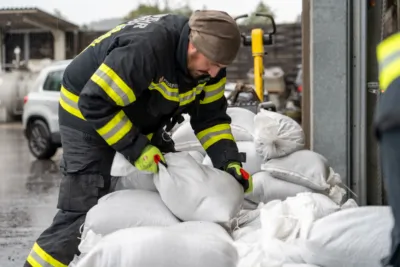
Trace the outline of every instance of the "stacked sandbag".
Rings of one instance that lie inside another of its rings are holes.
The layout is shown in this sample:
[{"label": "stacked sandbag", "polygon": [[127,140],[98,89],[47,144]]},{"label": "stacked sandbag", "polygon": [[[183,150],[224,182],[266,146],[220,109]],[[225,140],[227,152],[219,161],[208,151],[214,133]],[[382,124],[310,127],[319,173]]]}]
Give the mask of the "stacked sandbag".
[{"label": "stacked sandbag", "polygon": [[[152,191],[156,192],[157,190],[154,184],[153,174],[141,171],[136,169],[133,164],[126,160],[124,156],[117,152],[114,158],[111,170],[111,174],[113,177],[113,185],[111,191],[115,191],[129,189],[145,190]],[[204,160],[204,156],[201,152],[197,151],[187,151],[181,153],[187,153],[187,156],[193,157],[198,163],[202,163]]]},{"label": "stacked sandbag", "polygon": [[272,159],[263,164],[261,168],[271,174],[275,178],[283,180],[287,182],[300,185],[319,192],[324,192],[332,198],[337,203],[341,203],[341,202],[346,191],[342,187],[342,182],[339,174],[335,173],[328,163],[325,157],[311,150],[300,150],[283,157]]},{"label": "stacked sandbag", "polygon": [[138,190],[123,190],[111,193],[99,199],[98,204],[91,208],[87,214],[82,234],[79,250],[83,253],[87,252],[104,236],[121,229],[145,226],[168,226],[176,224],[180,222],[165,205],[157,192]]},{"label": "stacked sandbag", "polygon": [[[233,233],[236,248],[238,249],[239,257],[238,267],[253,266],[263,266],[280,267],[286,264],[292,263],[305,264],[317,264],[311,261],[304,261],[303,256],[308,256],[309,248],[302,241],[307,239],[314,227],[314,223],[343,209],[349,209],[350,204],[343,205],[341,206],[335,203],[328,197],[322,194],[312,193],[299,193],[294,197],[290,197],[283,201],[279,200],[270,201],[266,204],[260,204],[259,208],[253,211],[241,212],[237,220],[237,225]],[[324,231],[329,232],[330,228],[325,228]],[[323,264],[320,266],[327,266]]]},{"label": "stacked sandbag", "polygon": [[[241,108],[228,108],[227,113],[232,119],[231,125],[232,133],[234,137],[237,142],[244,141],[253,141],[254,125],[254,120],[255,114],[248,110]],[[189,120],[185,120],[172,134],[172,138],[175,144],[176,151],[198,151],[205,155],[206,153],[195,135]]]},{"label": "stacked sandbag", "polygon": [[154,183],[164,203],[172,212],[176,216],[183,221],[208,221],[222,223],[228,222],[240,211],[244,197],[243,187],[229,174],[223,171],[198,163],[194,158],[189,156],[184,152],[166,154],[165,157],[168,167],[167,168],[162,165],[159,166],[159,173],[154,176]]},{"label": "stacked sandbag", "polygon": [[[256,173],[261,171],[261,167],[263,163],[263,161],[259,154],[257,153],[256,148],[254,142],[246,141],[240,141],[242,142],[237,142],[237,144],[239,152],[247,154],[246,155],[246,160],[243,164],[242,162],[243,167],[246,171],[252,175]],[[213,166],[211,159],[209,156],[205,156],[203,163],[205,165],[209,166]]]},{"label": "stacked sandbag", "polygon": [[313,225],[311,229],[307,240],[310,245],[310,253],[308,253],[307,262],[314,264],[329,267],[343,267],[347,266],[360,267],[370,267],[381,266],[380,261],[390,253],[391,245],[390,231],[393,225],[393,216],[390,207],[376,206],[352,208],[339,211],[316,221]]},{"label": "stacked sandbag", "polygon": [[115,184],[112,189],[112,191],[115,191],[127,189],[136,189],[141,190],[156,191],[153,179],[153,175],[149,173],[143,172],[136,169],[132,163],[127,160],[122,154],[116,152],[113,161],[110,174],[116,179]]},{"label": "stacked sandbag", "polygon": [[291,118],[287,116],[278,113],[265,110],[262,109],[254,118],[254,140],[258,153],[263,157],[264,161],[275,158],[277,158],[288,155],[296,151],[304,148],[305,143],[304,133],[301,126]]},{"label": "stacked sandbag", "polygon": [[118,267],[137,266],[148,267],[152,266],[175,267],[185,267],[189,266],[194,267],[232,267],[237,265],[238,257],[237,252],[230,237],[222,227],[214,223],[202,222],[189,222],[178,224],[167,228],[153,227],[130,228],[117,231],[105,237],[86,255],[76,264],[76,267]]},{"label": "stacked sandbag", "polygon": [[267,171],[262,171],[254,174],[253,177],[253,191],[245,195],[245,199],[246,199],[256,204],[261,203],[267,203],[273,200],[284,200],[289,197],[295,197],[298,193],[307,192],[313,192],[314,190],[304,186],[298,184],[275,178]]}]

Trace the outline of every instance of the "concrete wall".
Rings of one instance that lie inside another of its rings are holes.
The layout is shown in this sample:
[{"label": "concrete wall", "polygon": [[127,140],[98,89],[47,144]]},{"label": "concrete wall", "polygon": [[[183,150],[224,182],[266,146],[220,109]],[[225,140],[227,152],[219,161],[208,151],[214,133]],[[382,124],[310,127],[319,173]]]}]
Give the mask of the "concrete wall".
[{"label": "concrete wall", "polygon": [[349,165],[349,118],[348,105],[349,97],[348,90],[349,86],[348,55],[348,26],[347,15],[349,11],[348,8],[347,0],[310,0],[310,123],[310,148],[326,157],[334,169],[341,175],[344,182],[349,184],[349,174],[350,170]]}]

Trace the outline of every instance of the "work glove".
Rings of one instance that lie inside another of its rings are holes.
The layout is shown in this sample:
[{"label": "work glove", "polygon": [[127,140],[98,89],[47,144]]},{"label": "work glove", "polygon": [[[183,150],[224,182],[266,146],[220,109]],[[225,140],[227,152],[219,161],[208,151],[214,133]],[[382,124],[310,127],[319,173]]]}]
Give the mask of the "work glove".
[{"label": "work glove", "polygon": [[253,191],[253,185],[252,176],[242,168],[241,164],[237,162],[232,162],[234,163],[229,163],[227,167],[225,169],[226,172],[230,174],[243,186],[245,193],[249,193]]},{"label": "work glove", "polygon": [[158,148],[152,145],[147,145],[143,150],[141,154],[138,159],[134,162],[134,166],[139,170],[141,171],[145,171],[153,173],[157,173],[159,168],[158,167],[159,162],[165,166],[166,166],[166,162],[164,157],[161,152]]}]

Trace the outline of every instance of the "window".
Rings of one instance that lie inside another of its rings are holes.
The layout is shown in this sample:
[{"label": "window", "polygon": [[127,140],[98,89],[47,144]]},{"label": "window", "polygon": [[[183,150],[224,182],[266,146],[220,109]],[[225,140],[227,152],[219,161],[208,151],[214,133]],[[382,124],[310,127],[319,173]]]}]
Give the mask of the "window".
[{"label": "window", "polygon": [[62,70],[58,71],[50,72],[47,77],[45,81],[43,86],[43,90],[48,91],[56,91],[56,92],[60,91],[61,87],[62,78],[63,76],[64,70]]}]

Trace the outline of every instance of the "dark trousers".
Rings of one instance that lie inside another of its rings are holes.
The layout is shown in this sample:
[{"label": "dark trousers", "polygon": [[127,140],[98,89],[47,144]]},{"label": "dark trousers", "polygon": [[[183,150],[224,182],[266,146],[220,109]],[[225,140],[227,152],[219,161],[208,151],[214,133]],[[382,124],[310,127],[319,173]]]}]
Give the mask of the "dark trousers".
[{"label": "dark trousers", "polygon": [[394,226],[392,230],[392,248],[391,255],[386,259],[384,261],[385,266],[400,267],[400,127],[381,132],[380,139],[380,149],[382,170],[385,183],[385,188],[387,192],[388,202],[391,207],[394,219]]},{"label": "dark trousers", "polygon": [[59,209],[50,227],[45,230],[39,237],[33,247],[27,259],[25,266],[48,266],[63,267],[68,265],[73,259],[75,255],[79,255],[78,246],[79,245],[80,229],[85,220],[86,214],[93,206],[97,204],[99,198],[109,193],[111,180],[110,172],[115,152],[112,148],[108,146],[100,136],[85,133],[81,131],[65,126],[60,126],[60,131],[62,140],[63,154],[61,161],[60,168],[62,175],[57,208]]}]

